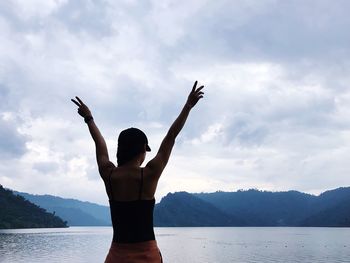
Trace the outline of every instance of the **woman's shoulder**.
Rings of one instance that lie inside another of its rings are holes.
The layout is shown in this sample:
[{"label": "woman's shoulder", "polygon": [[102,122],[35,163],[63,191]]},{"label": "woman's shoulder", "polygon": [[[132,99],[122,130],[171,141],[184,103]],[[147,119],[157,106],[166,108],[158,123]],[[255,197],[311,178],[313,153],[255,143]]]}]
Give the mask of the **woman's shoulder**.
[{"label": "woman's shoulder", "polygon": [[103,178],[101,179],[105,179],[114,171],[116,167],[113,162],[110,161],[103,166],[102,167],[98,167],[99,172],[101,177]]}]

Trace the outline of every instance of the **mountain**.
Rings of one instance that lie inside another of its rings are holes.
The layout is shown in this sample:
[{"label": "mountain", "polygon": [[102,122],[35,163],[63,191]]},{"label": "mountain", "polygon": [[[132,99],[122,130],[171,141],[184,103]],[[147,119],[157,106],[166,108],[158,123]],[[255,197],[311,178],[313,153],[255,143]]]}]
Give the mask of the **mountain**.
[{"label": "mountain", "polygon": [[340,203],[329,208],[327,208],[303,220],[300,224],[302,226],[326,227],[349,227],[350,225],[350,202],[348,201],[349,202]]},{"label": "mountain", "polygon": [[162,199],[160,203],[156,205],[154,213],[154,226],[170,226],[174,227],[179,226],[240,226],[244,224],[243,221],[236,218],[225,213],[213,205],[198,198],[193,195],[186,192],[179,192],[172,194],[170,193]]},{"label": "mountain", "polygon": [[[315,226],[350,227],[350,187],[344,187],[324,192],[317,196],[295,191],[275,192],[261,191],[253,189],[249,190],[232,192],[196,193],[179,192],[170,193],[161,199],[160,203],[156,204],[154,214],[154,226],[259,226]],[[72,226],[90,226],[111,225],[109,207],[72,199],[68,199],[47,195],[34,195],[23,193],[18,193],[28,200],[51,212],[55,212],[59,216],[65,220]]]},{"label": "mountain", "polygon": [[314,204],[312,211],[312,215],[308,217],[300,223],[303,226],[317,226],[322,227],[322,226],[345,227],[350,227],[350,188],[348,187],[346,188],[340,188],[322,193],[318,198]]},{"label": "mountain", "polygon": [[295,191],[281,192],[272,192],[253,190],[247,190],[249,191],[225,192],[206,193],[194,194],[197,197],[209,203],[231,215],[245,220],[247,226],[297,226],[302,219],[309,215],[309,206],[316,197],[311,195]]},{"label": "mountain", "polygon": [[350,216],[350,187],[345,187],[327,191],[318,196],[311,195],[295,191],[279,192],[273,192],[253,190],[232,192],[198,193],[193,195],[207,202],[235,217],[245,219],[248,226],[350,226],[349,218]]},{"label": "mountain", "polygon": [[20,196],[16,195],[10,190],[4,189],[0,184],[0,229],[19,228],[36,228],[67,227],[67,223],[54,214],[48,213],[43,209],[32,203]]},{"label": "mountain", "polygon": [[55,212],[59,216],[65,220],[66,220],[69,226],[111,226],[111,221],[110,216],[109,207],[96,204],[88,202],[81,201],[74,199],[68,199],[50,195],[35,195],[26,193],[18,192],[14,192],[41,207],[51,212]]}]

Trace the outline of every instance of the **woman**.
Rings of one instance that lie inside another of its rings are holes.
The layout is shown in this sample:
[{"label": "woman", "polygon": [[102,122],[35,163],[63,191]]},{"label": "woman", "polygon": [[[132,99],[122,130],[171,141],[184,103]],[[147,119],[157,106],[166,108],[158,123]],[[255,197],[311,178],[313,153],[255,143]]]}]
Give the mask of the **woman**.
[{"label": "woman", "polygon": [[162,262],[161,255],[156,242],[153,227],[153,211],[155,203],[154,195],[156,190],[158,181],[169,159],[175,140],[185,123],[190,111],[203,96],[202,90],[204,86],[197,88],[197,81],[196,81],[181,112],[170,128],[162,142],[158,151],[155,157],[147,163],[145,167],[141,168],[141,165],[145,159],[146,152],[151,150],[146,136],[141,130],[134,128],[130,128],[125,130],[120,133],[118,140],[117,158],[118,166],[116,167],[109,159],[106,143],[95,123],[89,108],[76,96],[77,101],[73,99],[71,100],[79,107],[78,112],[84,119],[87,124],[96,147],[96,155],[99,172],[105,184],[106,191],[109,198],[110,207],[113,229],[113,240],[105,262],[147,262],[149,263]]}]

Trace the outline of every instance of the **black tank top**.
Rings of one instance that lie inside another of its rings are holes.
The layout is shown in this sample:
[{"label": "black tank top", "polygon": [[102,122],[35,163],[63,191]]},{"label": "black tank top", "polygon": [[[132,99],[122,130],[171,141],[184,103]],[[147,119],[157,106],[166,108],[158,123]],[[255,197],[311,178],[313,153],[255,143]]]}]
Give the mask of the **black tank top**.
[{"label": "black tank top", "polygon": [[[151,240],[155,240],[155,237],[153,227],[153,212],[155,203],[155,199],[147,200],[142,200],[141,198],[143,183],[143,168],[141,168],[141,176],[138,200],[130,201],[118,201],[110,199],[109,201],[113,230],[113,242],[122,243],[133,243],[147,241]],[[110,188],[111,198],[113,198],[111,179],[112,170],[109,176],[109,182]]]}]

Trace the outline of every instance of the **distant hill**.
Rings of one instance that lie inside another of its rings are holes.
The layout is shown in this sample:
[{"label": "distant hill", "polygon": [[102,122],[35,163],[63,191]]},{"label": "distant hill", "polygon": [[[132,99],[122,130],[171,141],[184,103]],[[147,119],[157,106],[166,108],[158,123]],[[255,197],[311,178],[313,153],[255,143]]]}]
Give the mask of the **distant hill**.
[{"label": "distant hill", "polygon": [[0,184],[0,229],[19,228],[36,228],[67,227],[67,223],[54,214],[49,213],[45,211],[45,209],[39,207],[20,196],[16,195],[10,190],[4,189]]},{"label": "distant hill", "polygon": [[350,187],[345,187],[327,191],[318,196],[311,195],[295,191],[279,192],[273,192],[253,190],[232,192],[198,193],[194,195],[231,215],[245,220],[247,226],[337,226],[341,227],[346,226],[350,227]]},{"label": "distant hill", "polygon": [[[161,199],[160,203],[156,204],[154,214],[154,226],[259,226],[315,226],[350,227],[350,186],[327,191],[318,196],[316,196],[296,191],[275,192],[252,190],[231,192],[197,193],[192,194],[185,192],[170,193]],[[47,195],[34,195],[23,193],[17,193],[43,208],[55,213],[66,221],[72,226],[92,226],[111,225],[109,207],[72,199],[68,199]]]},{"label": "distant hill", "polygon": [[247,226],[297,226],[301,220],[309,215],[309,207],[310,205],[316,197],[311,195],[295,191],[281,192],[272,192],[253,190],[247,190],[249,191],[225,192],[205,193],[197,194],[193,194],[197,197],[209,203],[231,215],[245,220]]},{"label": "distant hill", "polygon": [[22,196],[26,199],[47,210],[51,212],[55,212],[59,216],[65,220],[69,226],[111,226],[111,221],[110,216],[109,207],[87,202],[80,201],[75,199],[68,199],[50,195],[35,195],[26,193],[18,192],[14,192],[17,194]]},{"label": "distant hill", "polygon": [[322,193],[315,201],[312,208],[309,209],[312,211],[311,215],[301,222],[301,226],[316,226],[323,227],[321,226],[340,227],[350,227],[350,187],[347,188],[340,188]]},{"label": "distant hill", "polygon": [[230,216],[211,204],[200,199],[193,195],[186,192],[178,192],[173,194],[170,193],[162,199],[160,203],[156,205],[154,215],[154,226],[172,226],[174,227],[179,226],[239,226],[244,225],[243,220],[236,219],[234,216]]}]

